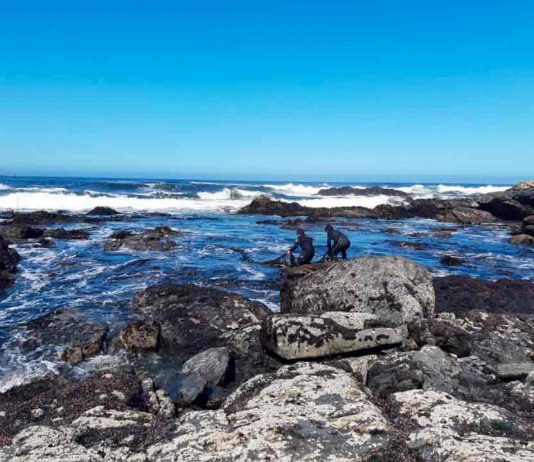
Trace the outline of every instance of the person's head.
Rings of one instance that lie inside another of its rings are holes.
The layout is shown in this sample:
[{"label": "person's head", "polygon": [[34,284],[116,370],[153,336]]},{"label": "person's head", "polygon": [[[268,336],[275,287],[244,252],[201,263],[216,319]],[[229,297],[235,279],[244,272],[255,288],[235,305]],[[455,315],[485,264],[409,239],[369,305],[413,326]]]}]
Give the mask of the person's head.
[{"label": "person's head", "polygon": [[328,224],[327,224],[325,228],[326,233],[327,232],[331,232],[333,229],[332,225]]},{"label": "person's head", "polygon": [[299,228],[296,232],[297,236],[304,236],[305,234],[304,230]]}]

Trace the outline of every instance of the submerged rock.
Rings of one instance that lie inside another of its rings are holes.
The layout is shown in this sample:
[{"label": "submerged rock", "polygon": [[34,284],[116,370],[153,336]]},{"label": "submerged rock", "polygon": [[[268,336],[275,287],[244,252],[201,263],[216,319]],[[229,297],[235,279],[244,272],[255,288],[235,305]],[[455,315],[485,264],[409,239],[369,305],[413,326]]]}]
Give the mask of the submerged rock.
[{"label": "submerged rock", "polygon": [[81,240],[89,239],[90,229],[71,229],[57,228],[55,229],[49,229],[45,230],[43,236],[46,238]]},{"label": "submerged rock", "polygon": [[9,287],[14,283],[15,278],[15,274],[18,262],[20,258],[18,254],[14,249],[10,248],[8,244],[5,239],[0,236],[0,292]]},{"label": "submerged rock", "polygon": [[60,359],[66,362],[76,364],[90,357],[95,356],[103,352],[105,339],[108,331],[107,326],[102,325],[83,320],[80,313],[75,310],[58,310],[26,324],[28,335],[22,344],[22,348],[28,351],[38,348],[42,345],[55,345],[65,348]]},{"label": "submerged rock", "polygon": [[3,238],[7,239],[16,240],[37,239],[43,237],[44,231],[46,231],[42,228],[37,228],[32,226],[26,225],[20,225],[8,225],[0,227],[0,233]]},{"label": "submerged rock", "polygon": [[176,243],[168,237],[182,234],[177,231],[172,230],[167,227],[158,227],[153,230],[146,230],[140,233],[136,233],[129,231],[119,231],[112,234],[107,240],[105,246],[105,251],[117,251],[122,248],[126,248],[137,251],[169,251],[176,248]]},{"label": "submerged rock", "polygon": [[444,255],[444,256],[440,258],[441,265],[442,264],[448,266],[457,266],[464,265],[466,261],[462,258],[456,256],[450,255]]},{"label": "submerged rock", "polygon": [[281,292],[281,311],[296,313],[320,313],[324,311],[350,311],[376,315],[378,324],[384,326],[395,327],[418,318],[432,317],[434,312],[434,291],[431,277],[427,270],[413,261],[400,257],[363,257],[358,259],[307,268],[287,269],[283,276]]},{"label": "submerged rock", "polygon": [[269,350],[285,360],[326,357],[334,355],[357,352],[363,350],[399,345],[403,340],[402,334],[397,330],[390,328],[377,327],[377,317],[368,313],[344,312],[325,312],[317,315],[298,315],[290,314],[274,315],[264,322],[262,337],[264,346]]},{"label": "submerged rock", "polygon": [[509,238],[509,242],[513,244],[524,244],[529,245],[534,244],[534,237],[533,235],[525,234],[519,234],[513,236]]}]

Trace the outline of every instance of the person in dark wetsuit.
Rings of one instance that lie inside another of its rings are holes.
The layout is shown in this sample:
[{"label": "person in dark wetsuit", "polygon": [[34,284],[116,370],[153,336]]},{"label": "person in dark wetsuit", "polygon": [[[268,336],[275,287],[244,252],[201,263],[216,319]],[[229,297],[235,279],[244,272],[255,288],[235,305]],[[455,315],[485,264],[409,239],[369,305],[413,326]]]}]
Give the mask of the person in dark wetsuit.
[{"label": "person in dark wetsuit", "polygon": [[[290,255],[291,263],[292,266],[298,266],[310,263],[315,255],[315,251],[313,243],[313,238],[309,237],[305,233],[302,229],[297,229],[297,239],[292,247],[287,251]],[[296,260],[292,252],[301,247],[301,252],[298,258]]]},{"label": "person in dark wetsuit", "polygon": [[340,252],[343,259],[347,259],[346,251],[351,245],[350,241],[344,233],[334,229],[330,224],[325,227],[325,231],[327,232],[327,244],[328,250],[327,255],[333,260],[337,259],[337,256]]}]

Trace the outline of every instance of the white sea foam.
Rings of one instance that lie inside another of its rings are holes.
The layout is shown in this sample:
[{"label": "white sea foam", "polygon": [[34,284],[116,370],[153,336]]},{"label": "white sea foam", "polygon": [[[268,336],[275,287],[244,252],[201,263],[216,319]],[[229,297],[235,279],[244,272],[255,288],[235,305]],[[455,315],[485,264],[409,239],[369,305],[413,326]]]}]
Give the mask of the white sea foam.
[{"label": "white sea foam", "polygon": [[290,196],[312,196],[317,194],[321,189],[330,187],[327,183],[319,186],[313,186],[309,185],[288,183],[288,184],[279,185],[267,184],[263,186],[268,188],[280,193]]},{"label": "white sea foam", "polygon": [[434,191],[430,186],[426,186],[421,184],[416,184],[411,186],[401,187],[394,187],[392,188],[406,193],[412,195],[422,197],[430,197],[433,195]]},{"label": "white sea foam", "polygon": [[455,193],[463,195],[482,194],[497,192],[501,192],[507,190],[512,186],[494,186],[490,185],[471,187],[466,187],[459,185],[443,185],[441,184],[436,187],[436,192],[439,194]]},{"label": "white sea foam", "polygon": [[317,208],[349,207],[358,207],[373,208],[382,204],[401,204],[403,201],[391,196],[381,195],[375,196],[331,196],[311,199],[307,199],[298,201],[301,205],[308,207]]},{"label": "white sea foam", "polygon": [[11,189],[10,186],[9,186],[5,184],[0,183],[0,190],[4,190]]},{"label": "white sea foam", "polygon": [[86,211],[98,206],[104,206],[123,211],[139,211],[176,212],[185,210],[190,211],[220,211],[228,209],[233,210],[240,208],[248,204],[249,200],[245,199],[237,200],[230,200],[226,192],[218,196],[204,197],[209,200],[202,200],[191,198],[149,198],[121,196],[109,197],[56,193],[30,192],[18,192],[0,196],[0,209],[27,210],[65,210],[77,212]]},{"label": "white sea foam", "polygon": [[232,192],[229,188],[225,188],[221,191],[213,192],[198,192],[197,195],[200,199],[207,200],[226,200],[231,198]]}]

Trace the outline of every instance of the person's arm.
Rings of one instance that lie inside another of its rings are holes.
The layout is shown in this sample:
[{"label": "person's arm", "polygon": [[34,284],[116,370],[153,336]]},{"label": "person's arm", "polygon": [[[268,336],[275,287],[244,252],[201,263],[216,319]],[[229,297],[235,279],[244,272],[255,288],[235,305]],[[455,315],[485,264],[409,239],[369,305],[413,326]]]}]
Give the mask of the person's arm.
[{"label": "person's arm", "polygon": [[300,244],[300,240],[298,238],[293,245],[289,250],[289,252],[293,252],[298,248]]}]

